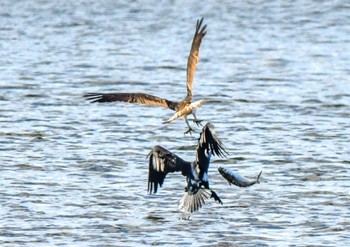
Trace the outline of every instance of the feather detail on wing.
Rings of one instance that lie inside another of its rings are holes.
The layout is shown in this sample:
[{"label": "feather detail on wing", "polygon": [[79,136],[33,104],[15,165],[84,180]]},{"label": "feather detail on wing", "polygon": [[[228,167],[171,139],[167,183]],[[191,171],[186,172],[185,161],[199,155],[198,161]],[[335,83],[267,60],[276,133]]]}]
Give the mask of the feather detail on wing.
[{"label": "feather detail on wing", "polygon": [[221,200],[218,196],[215,191],[209,189],[201,188],[195,191],[195,193],[187,192],[180,201],[179,206],[180,211],[193,213],[194,212],[198,210],[206,203],[207,199],[212,198],[216,201],[217,201],[221,204],[223,204]]},{"label": "feather detail on wing", "polygon": [[189,212],[191,213],[200,209],[206,202],[206,200],[210,198],[211,194],[210,190],[201,188],[202,189],[197,190],[195,194],[187,192],[180,201],[179,205],[179,209],[184,212]]},{"label": "feather detail on wing", "polygon": [[202,104],[206,101],[202,99],[202,100],[197,101],[190,104],[185,107],[181,110],[177,112],[170,118],[167,121],[163,122],[163,124],[172,122],[173,121],[182,116],[190,114],[192,111],[193,110],[202,105]]},{"label": "feather detail on wing", "polygon": [[198,140],[198,144],[196,150],[196,163],[198,166],[199,170],[201,174],[205,174],[208,170],[210,162],[211,155],[222,157],[225,157],[225,154],[227,154],[226,150],[225,150],[223,145],[219,138],[217,136],[214,129],[214,125],[209,122],[203,127],[203,128],[199,138]]},{"label": "feather detail on wing", "polygon": [[161,187],[167,174],[170,173],[180,171],[182,172],[182,175],[187,176],[190,172],[191,167],[189,162],[187,162],[180,158],[176,155],[171,152],[160,146],[155,146],[149,154],[149,166],[148,189],[148,193],[156,193],[158,189],[158,185]]},{"label": "feather detail on wing", "polygon": [[132,103],[136,103],[149,105],[154,106],[160,106],[172,109],[174,110],[175,108],[175,103],[166,99],[151,95],[142,93],[105,93],[107,94],[99,93],[89,93],[84,95],[84,97],[92,103],[99,102],[99,103],[110,102],[118,101]]},{"label": "feather detail on wing", "polygon": [[203,26],[202,30],[201,27],[203,21],[203,18],[199,19],[201,20],[197,20],[196,28],[192,43],[192,44],[187,64],[187,94],[191,99],[192,95],[192,85],[194,74],[196,69],[196,65],[198,60],[199,50],[201,42],[206,33],[205,29],[207,25]]},{"label": "feather detail on wing", "polygon": [[227,169],[222,167],[218,167],[218,170],[221,175],[227,180],[230,185],[233,184],[239,187],[248,187],[260,182],[260,177],[262,173],[262,170],[259,174],[256,179],[256,180],[251,181],[243,177],[238,174],[228,170]]},{"label": "feather detail on wing", "polygon": [[[203,128],[198,141],[197,150],[197,156],[200,151],[202,152],[202,150],[206,152],[208,154],[216,155],[220,157],[225,157],[227,153],[228,154],[224,148],[223,144],[216,134],[213,123],[208,122]],[[196,158],[200,159],[200,156]]]}]

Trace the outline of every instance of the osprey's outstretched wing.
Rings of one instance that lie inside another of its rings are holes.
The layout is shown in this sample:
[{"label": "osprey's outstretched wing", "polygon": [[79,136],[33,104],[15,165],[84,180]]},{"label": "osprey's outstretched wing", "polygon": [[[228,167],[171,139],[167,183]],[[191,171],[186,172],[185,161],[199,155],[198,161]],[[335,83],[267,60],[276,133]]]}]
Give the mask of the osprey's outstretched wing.
[{"label": "osprey's outstretched wing", "polygon": [[197,20],[196,28],[191,47],[190,53],[188,57],[187,68],[187,97],[189,97],[189,101],[192,97],[192,85],[194,74],[196,69],[196,65],[198,60],[199,50],[201,42],[206,33],[205,29],[207,25],[204,25],[201,29],[202,21],[203,23],[203,18],[199,19],[201,20]]},{"label": "osprey's outstretched wing", "polygon": [[170,101],[166,99],[151,95],[142,93],[104,93],[106,94],[100,93],[89,93],[84,95],[85,98],[93,103],[97,102],[101,103],[108,102],[120,101],[122,102],[135,103],[144,104],[154,106],[160,106],[172,109],[173,111],[175,108],[175,102]]},{"label": "osprey's outstretched wing", "polygon": [[187,162],[180,158],[176,155],[162,147],[157,145],[152,150],[148,155],[149,159],[149,166],[148,189],[148,193],[157,193],[158,185],[161,187],[167,174],[173,172],[181,171],[183,176],[188,176],[191,171],[191,166],[190,162]]}]

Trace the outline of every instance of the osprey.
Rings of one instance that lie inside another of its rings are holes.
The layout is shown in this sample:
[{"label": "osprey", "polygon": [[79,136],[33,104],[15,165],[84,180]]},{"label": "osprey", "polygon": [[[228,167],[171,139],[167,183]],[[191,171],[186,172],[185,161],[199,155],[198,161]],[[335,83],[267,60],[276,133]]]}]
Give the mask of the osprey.
[{"label": "osprey", "polygon": [[192,84],[198,58],[200,45],[202,40],[206,33],[206,25],[202,26],[203,18],[197,21],[196,27],[189,56],[188,55],[187,68],[187,93],[186,97],[182,100],[178,102],[169,100],[148,94],[142,93],[88,93],[83,96],[87,98],[86,99],[91,101],[92,103],[97,102],[109,102],[120,101],[124,102],[144,104],[154,106],[160,106],[168,108],[177,112],[173,116],[163,123],[169,123],[173,121],[182,116],[184,119],[188,127],[188,129],[185,134],[189,133],[193,130],[189,124],[187,119],[187,115],[191,114],[195,117],[193,121],[198,125],[202,122],[198,120],[195,113],[196,108],[204,103],[203,99],[192,103]]},{"label": "osprey", "polygon": [[222,202],[218,195],[209,187],[209,182],[208,171],[211,155],[215,155],[223,158],[227,153],[223,147],[223,145],[216,135],[213,124],[207,123],[203,128],[197,143],[195,160],[192,162],[185,161],[173,153],[160,146],[155,146],[149,154],[149,166],[148,189],[148,193],[156,193],[158,189],[158,186],[162,186],[165,178],[168,173],[177,172],[181,172],[186,178],[185,194],[181,200],[179,205],[180,211],[191,212],[197,211],[205,202],[208,198],[212,198],[222,204]]}]

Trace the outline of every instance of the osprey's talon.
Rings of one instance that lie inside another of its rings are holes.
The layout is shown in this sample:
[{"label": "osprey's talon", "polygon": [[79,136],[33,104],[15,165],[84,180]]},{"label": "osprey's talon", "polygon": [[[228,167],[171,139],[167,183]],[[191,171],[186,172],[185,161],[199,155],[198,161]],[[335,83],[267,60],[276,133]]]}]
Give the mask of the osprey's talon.
[{"label": "osprey's talon", "polygon": [[184,132],[184,135],[188,134],[192,135],[192,133],[190,133],[195,131],[193,130],[190,126],[186,132]]},{"label": "osprey's talon", "polygon": [[193,121],[198,127],[203,125],[201,123],[203,120],[194,119]]}]

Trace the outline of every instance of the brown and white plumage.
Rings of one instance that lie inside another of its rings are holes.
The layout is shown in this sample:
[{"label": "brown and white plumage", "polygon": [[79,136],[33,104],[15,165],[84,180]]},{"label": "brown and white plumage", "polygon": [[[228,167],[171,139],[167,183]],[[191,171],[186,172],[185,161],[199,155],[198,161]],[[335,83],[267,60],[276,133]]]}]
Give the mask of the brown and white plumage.
[{"label": "brown and white plumage", "polygon": [[191,113],[194,114],[193,112],[194,110],[205,102],[204,100],[201,100],[194,102],[185,106],[185,107],[178,111],[170,118],[166,121],[163,123],[169,123],[173,121],[182,116],[185,116]]},{"label": "brown and white plumage", "polygon": [[188,212],[193,212],[198,210],[205,203],[208,198],[212,198],[222,204],[222,202],[216,193],[210,189],[209,184],[208,171],[211,155],[223,157],[226,152],[221,142],[215,132],[214,127],[211,123],[207,123],[203,128],[197,143],[195,160],[191,162],[186,161],[179,157],[175,154],[160,146],[155,146],[149,154],[149,166],[148,189],[148,193],[155,193],[158,191],[158,187],[162,187],[165,178],[168,173],[181,172],[186,178],[185,194],[181,200],[179,206],[180,210]]},{"label": "brown and white plumage", "polygon": [[[192,84],[198,58],[200,45],[202,40],[206,33],[206,25],[202,27],[203,17],[201,20],[197,20],[196,28],[191,47],[190,53],[188,57],[187,68],[187,94],[185,98],[181,101],[172,101],[162,98],[148,94],[142,93],[88,93],[83,96],[87,98],[86,99],[91,101],[92,103],[99,102],[99,103],[108,102],[120,101],[124,102],[144,104],[154,106],[161,106],[176,111],[176,112],[173,116],[171,121],[166,121],[163,123],[169,123],[182,116],[188,126],[188,130],[184,133],[191,133],[192,129],[187,120],[187,115],[192,114],[194,117],[194,122],[198,125],[201,121],[197,119],[195,113],[195,109],[202,104],[191,105],[192,93]],[[187,107],[189,106],[190,104],[192,109],[189,111]],[[182,111],[182,113],[178,112]]]},{"label": "brown and white plumage", "polygon": [[110,93],[106,94],[92,93],[88,93],[83,96],[87,98],[86,99],[91,101],[91,103],[99,102],[100,103],[119,101],[121,101],[131,103],[136,103],[149,105],[154,106],[160,106],[174,110],[175,110],[175,107],[176,103],[159,97],[147,94],[141,93]]},{"label": "brown and white plumage", "polygon": [[191,47],[190,53],[188,58],[187,67],[187,95],[191,100],[192,96],[192,84],[197,63],[199,54],[199,50],[201,43],[202,40],[206,33],[205,29],[206,29],[207,25],[205,25],[201,30],[202,21],[203,23],[203,17],[201,20],[197,20],[196,28]]}]

